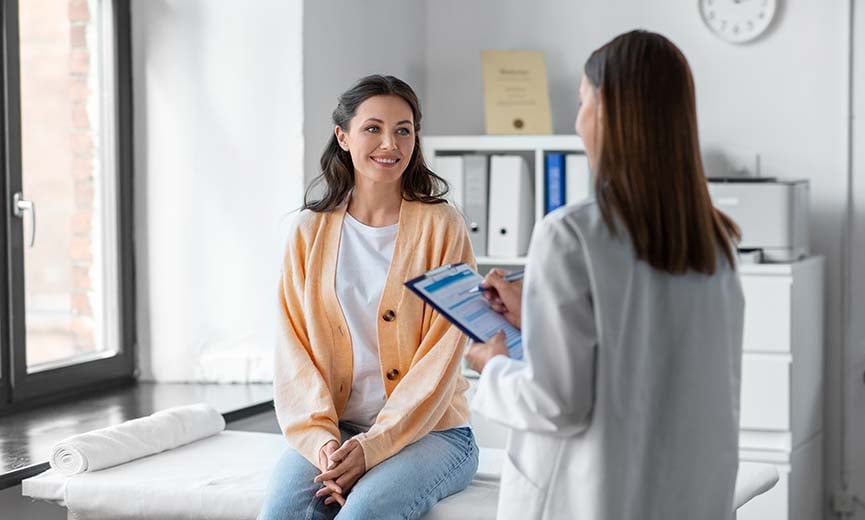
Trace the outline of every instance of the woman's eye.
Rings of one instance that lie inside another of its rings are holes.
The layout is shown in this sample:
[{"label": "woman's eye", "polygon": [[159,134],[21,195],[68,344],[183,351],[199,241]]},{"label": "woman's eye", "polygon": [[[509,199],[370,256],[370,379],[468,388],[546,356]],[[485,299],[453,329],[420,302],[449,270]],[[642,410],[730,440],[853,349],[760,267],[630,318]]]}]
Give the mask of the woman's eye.
[{"label": "woman's eye", "polygon": [[377,126],[369,126],[371,127],[367,127],[366,130],[367,131],[371,133],[377,133],[379,129],[378,128]]},{"label": "woman's eye", "polygon": [[401,128],[397,130],[397,132],[399,135],[406,136],[410,135],[410,130],[406,128]]}]

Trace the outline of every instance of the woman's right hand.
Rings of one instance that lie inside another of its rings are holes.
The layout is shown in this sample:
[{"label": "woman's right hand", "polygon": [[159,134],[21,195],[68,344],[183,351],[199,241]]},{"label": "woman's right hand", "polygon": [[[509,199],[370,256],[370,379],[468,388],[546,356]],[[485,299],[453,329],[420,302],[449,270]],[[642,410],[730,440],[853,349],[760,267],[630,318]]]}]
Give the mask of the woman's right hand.
[{"label": "woman's right hand", "polygon": [[503,270],[494,268],[487,275],[481,285],[485,287],[491,287],[491,289],[483,292],[485,298],[489,301],[492,308],[497,312],[501,313],[506,320],[517,328],[521,328],[521,307],[522,281],[509,282],[504,278],[507,273]]},{"label": "woman's right hand", "polygon": [[[331,468],[330,457],[340,446],[336,440],[331,440],[320,449],[319,456],[319,468],[323,474]],[[322,495],[327,497],[326,500],[327,504],[331,500],[335,501],[342,507],[345,503],[345,498],[342,493],[342,489],[332,480],[327,480],[322,482],[325,491]]]}]

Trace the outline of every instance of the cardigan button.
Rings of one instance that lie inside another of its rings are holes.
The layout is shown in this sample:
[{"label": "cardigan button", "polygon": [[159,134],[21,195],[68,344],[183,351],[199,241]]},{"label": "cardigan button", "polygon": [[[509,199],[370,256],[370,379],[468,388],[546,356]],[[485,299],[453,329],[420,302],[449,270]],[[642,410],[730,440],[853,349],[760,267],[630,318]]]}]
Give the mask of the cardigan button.
[{"label": "cardigan button", "polygon": [[386,376],[388,380],[392,381],[397,379],[398,378],[400,374],[399,370],[395,369],[392,369],[387,372]]},{"label": "cardigan button", "polygon": [[396,314],[393,310],[387,309],[382,316],[382,319],[387,322],[389,322],[393,321],[396,317]]}]

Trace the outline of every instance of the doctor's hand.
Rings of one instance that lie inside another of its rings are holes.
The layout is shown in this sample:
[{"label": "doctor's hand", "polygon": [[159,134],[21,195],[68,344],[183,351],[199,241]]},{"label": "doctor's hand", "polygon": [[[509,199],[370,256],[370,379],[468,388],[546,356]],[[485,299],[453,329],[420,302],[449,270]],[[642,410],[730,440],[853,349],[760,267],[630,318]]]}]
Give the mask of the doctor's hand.
[{"label": "doctor's hand", "polygon": [[511,324],[518,328],[521,328],[521,309],[522,281],[508,282],[504,277],[507,273],[501,269],[493,268],[487,275],[481,285],[482,286],[492,288],[483,293],[493,309],[501,314]]},{"label": "doctor's hand", "polygon": [[472,342],[465,356],[470,368],[481,373],[489,360],[498,355],[503,355],[507,357],[508,353],[505,341],[505,334],[502,330],[485,343]]},{"label": "doctor's hand", "polygon": [[323,488],[315,494],[319,497],[329,495],[325,500],[325,504],[329,504],[335,501],[344,506],[344,499],[340,502],[341,495],[347,494],[366,471],[364,452],[359,442],[355,439],[348,439],[341,447],[330,454],[329,459],[330,464],[327,470],[315,478],[315,482],[322,482],[333,481],[337,487],[341,490],[340,494],[335,495]]},{"label": "doctor's hand", "polygon": [[331,455],[339,449],[339,443],[335,440],[331,440],[320,449],[319,456],[319,467],[323,472],[313,481],[323,483],[323,487],[316,493],[316,496],[327,496],[326,503],[338,502],[341,506],[345,504],[344,492],[342,488],[335,483],[333,479],[325,479],[319,480],[320,477],[330,469],[331,464],[330,459]]}]

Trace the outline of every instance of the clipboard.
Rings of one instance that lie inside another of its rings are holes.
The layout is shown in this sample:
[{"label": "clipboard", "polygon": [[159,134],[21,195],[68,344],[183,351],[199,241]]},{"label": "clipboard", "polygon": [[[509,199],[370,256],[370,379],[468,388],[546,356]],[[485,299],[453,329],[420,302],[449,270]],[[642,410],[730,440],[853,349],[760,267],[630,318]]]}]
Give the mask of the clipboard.
[{"label": "clipboard", "polygon": [[481,292],[469,293],[470,289],[478,286],[483,280],[482,276],[465,263],[445,265],[427,272],[420,276],[403,283],[406,287],[431,306],[445,318],[476,342],[486,342],[500,331],[504,331],[509,357],[522,360],[523,354],[520,330],[511,325],[504,317],[492,309]]}]

